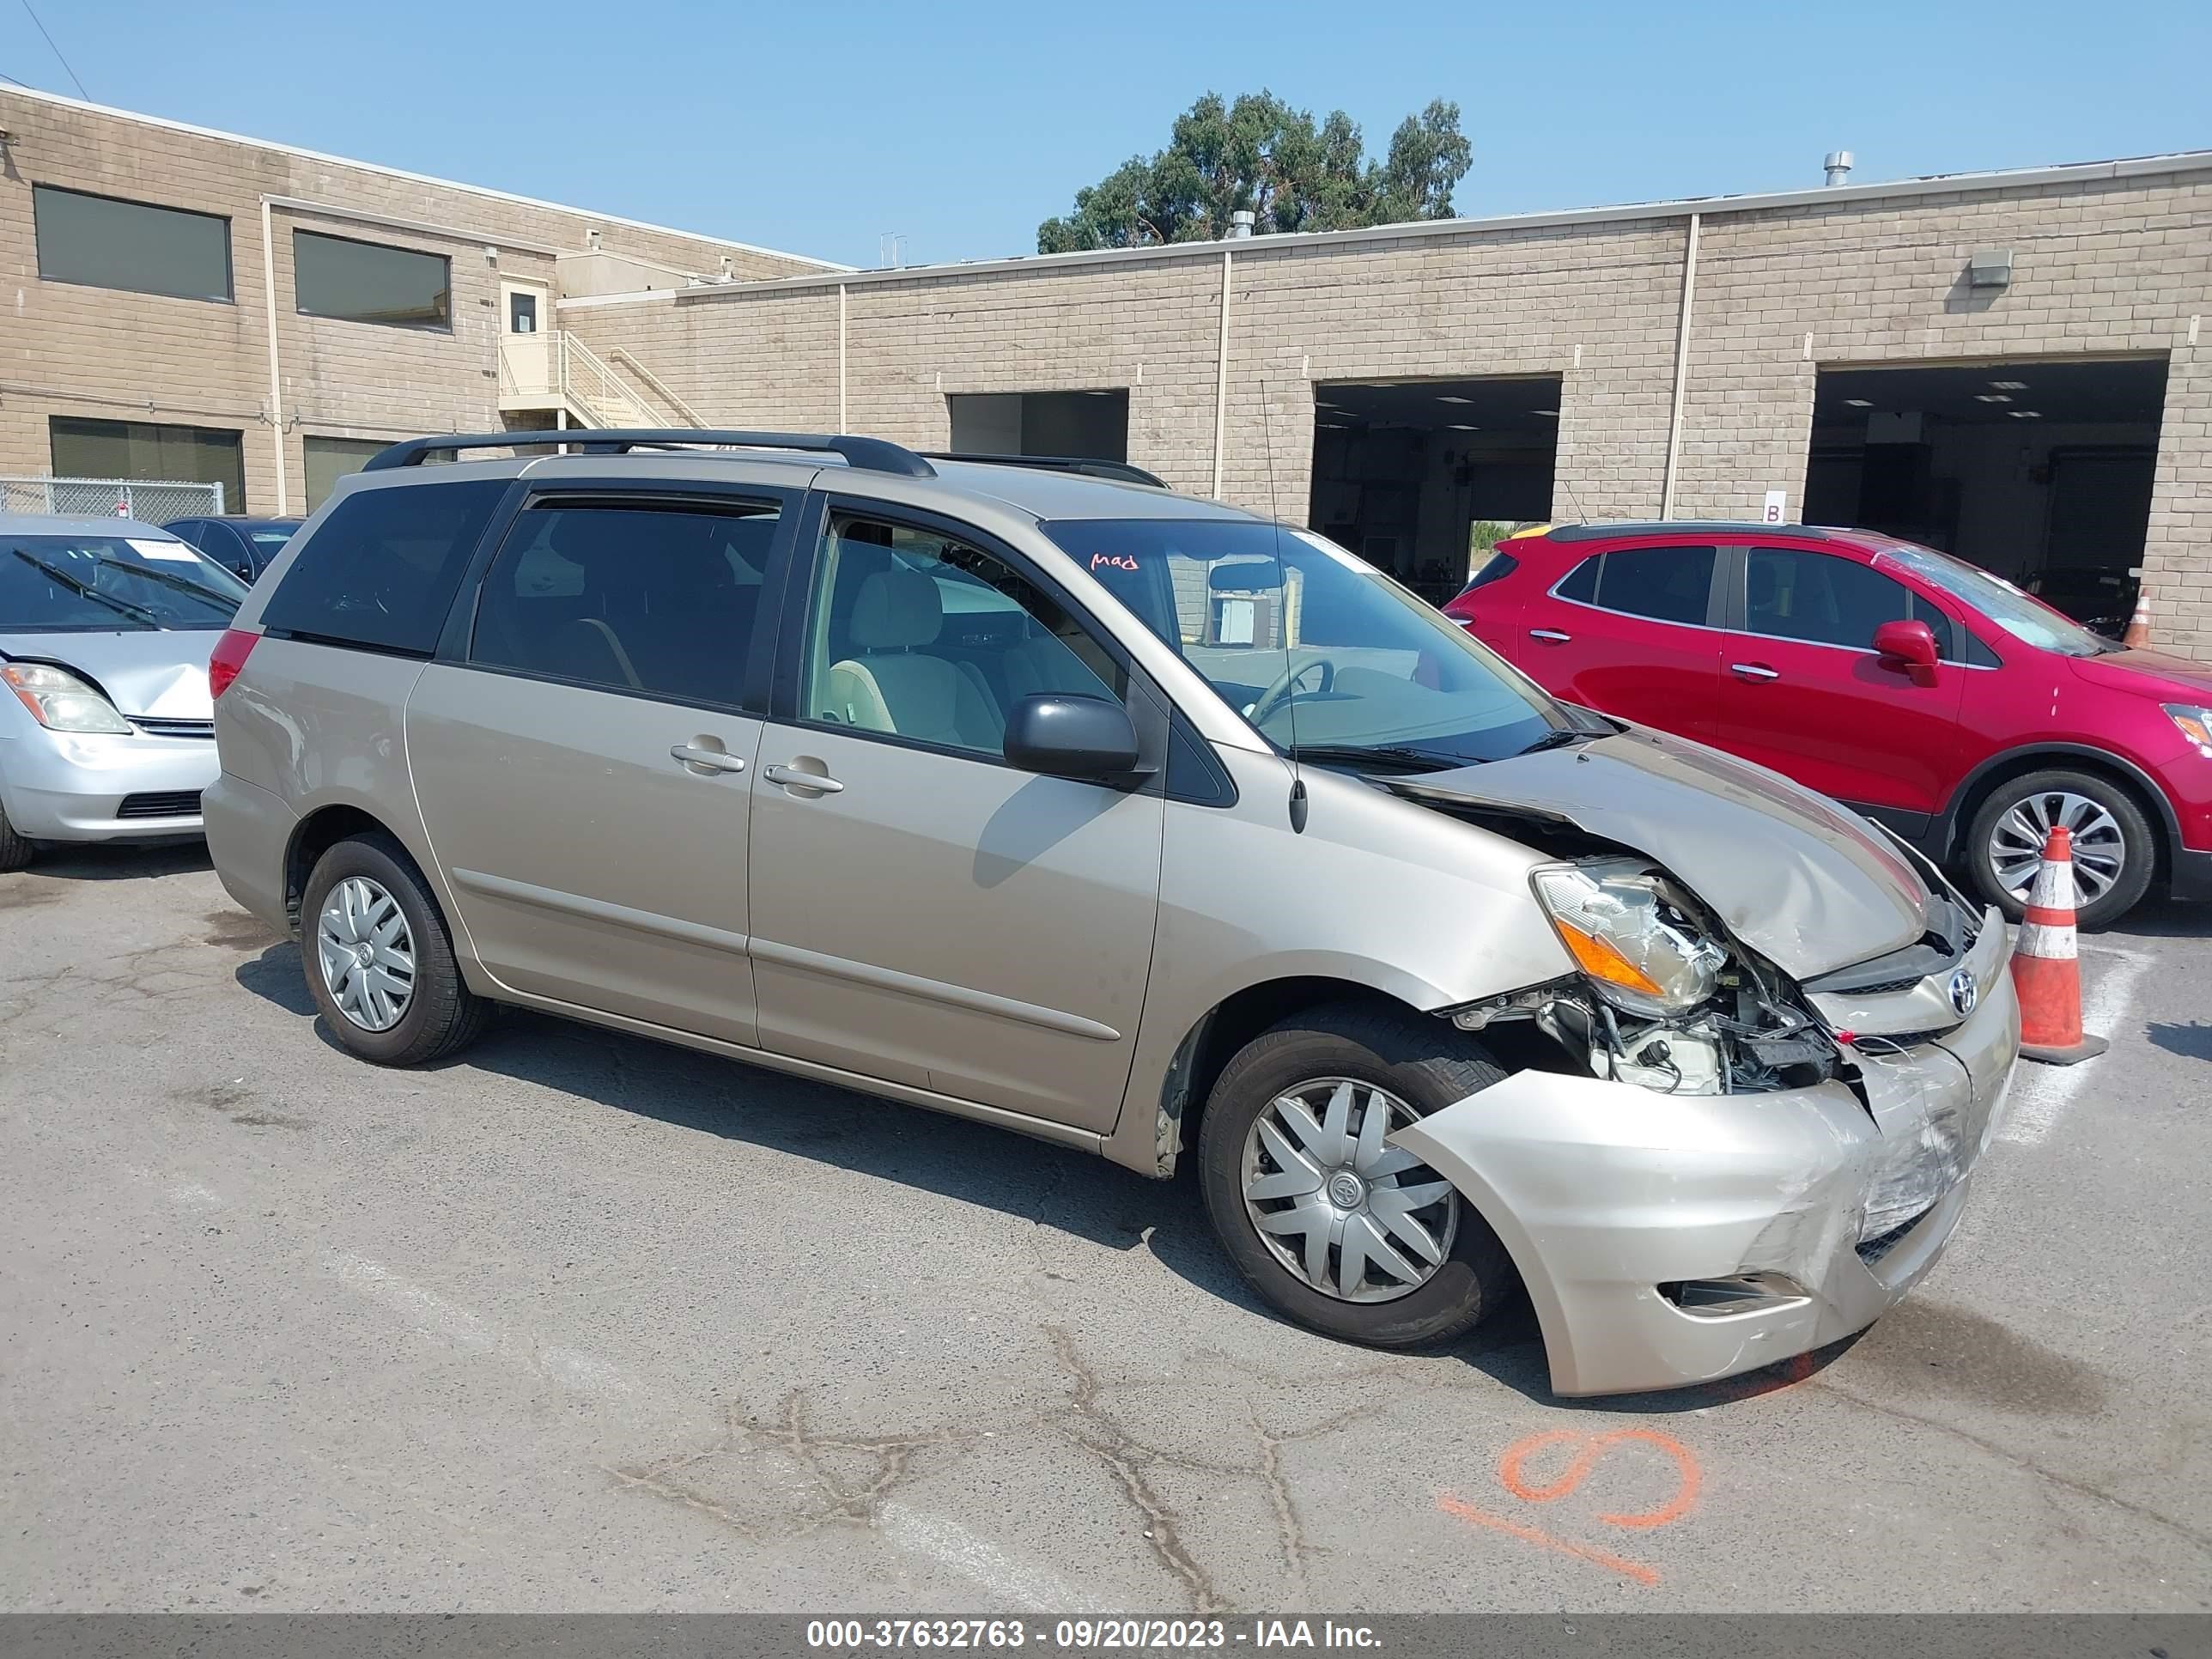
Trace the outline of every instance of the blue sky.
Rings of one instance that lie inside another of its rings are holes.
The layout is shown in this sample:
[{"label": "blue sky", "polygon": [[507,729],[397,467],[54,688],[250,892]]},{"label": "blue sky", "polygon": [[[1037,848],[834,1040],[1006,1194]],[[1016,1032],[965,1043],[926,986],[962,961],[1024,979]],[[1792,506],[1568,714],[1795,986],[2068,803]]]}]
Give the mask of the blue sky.
[{"label": "blue sky", "polygon": [[[2197,0],[1819,4],[1334,3],[1127,0],[1109,7],[983,3],[714,4],[596,0],[349,6],[269,0],[30,0],[95,101],[862,265],[877,264],[881,233],[903,232],[908,263],[1030,252],[1036,224],[1131,154],[1159,147],[1175,115],[1202,91],[1269,88],[1318,112],[1345,107],[1379,148],[1401,117],[1439,95],[1460,102],[1475,161],[1455,199],[1462,214],[1498,213],[1814,185],[1826,149],[1854,149],[1860,180],[2212,147],[2212,8]],[[19,0],[0,0],[0,73],[49,90],[73,88]]]}]

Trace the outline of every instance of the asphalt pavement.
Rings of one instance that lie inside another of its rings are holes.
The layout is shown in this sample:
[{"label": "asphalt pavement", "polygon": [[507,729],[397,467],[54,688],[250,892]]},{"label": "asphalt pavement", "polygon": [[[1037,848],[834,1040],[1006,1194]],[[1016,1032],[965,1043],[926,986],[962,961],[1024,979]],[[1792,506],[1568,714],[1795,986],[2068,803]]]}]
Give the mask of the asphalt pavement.
[{"label": "asphalt pavement", "polygon": [[1952,1250],[1918,1292],[1861,1339],[1782,1371],[1666,1395],[1571,1402],[1550,1396],[1531,1317],[1516,1310],[1447,1354],[1385,1357],[1294,1329],[1258,1306],[1215,1251],[1190,1180],[1165,1185],[994,1130],[538,1016],[508,1015],[482,1047],[438,1070],[386,1072],[349,1060],[317,1027],[295,950],[234,909],[196,850],[72,854],[0,881],[0,1609],[781,1611],[2207,1610],[2212,1591],[2212,908],[2154,907],[2083,945],[2090,1018],[2112,1051],[2083,1067],[2024,1073]]}]

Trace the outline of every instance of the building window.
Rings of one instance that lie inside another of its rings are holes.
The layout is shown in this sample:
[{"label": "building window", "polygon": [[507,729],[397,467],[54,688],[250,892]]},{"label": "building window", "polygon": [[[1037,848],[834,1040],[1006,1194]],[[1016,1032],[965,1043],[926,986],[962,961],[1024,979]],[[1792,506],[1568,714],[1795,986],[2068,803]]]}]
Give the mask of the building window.
[{"label": "building window", "polygon": [[303,440],[307,511],[314,512],[329,498],[342,477],[362,471],[369,459],[388,446],[384,441],[310,435]]},{"label": "building window", "polygon": [[294,284],[297,312],[303,315],[419,328],[450,329],[450,261],[442,256],[295,229],[294,235]]},{"label": "building window", "polygon": [[241,514],[246,508],[241,432],[238,430],[53,416],[50,422],[52,469],[56,477],[143,481],[173,481],[217,483],[223,492],[220,512]]},{"label": "building window", "polygon": [[229,302],[233,296],[228,220],[222,216],[151,205],[37,184],[33,191],[39,275],[47,280],[183,298]]}]

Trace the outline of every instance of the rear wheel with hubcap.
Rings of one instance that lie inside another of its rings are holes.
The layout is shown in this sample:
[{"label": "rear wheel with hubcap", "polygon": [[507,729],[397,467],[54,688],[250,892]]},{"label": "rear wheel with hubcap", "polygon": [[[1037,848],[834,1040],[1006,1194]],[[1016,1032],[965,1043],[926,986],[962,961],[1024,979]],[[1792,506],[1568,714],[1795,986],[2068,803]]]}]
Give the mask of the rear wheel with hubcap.
[{"label": "rear wheel with hubcap", "polygon": [[474,1040],[488,1019],[490,1006],[470,992],[461,975],[443,917],[416,867],[398,844],[384,836],[361,836],[337,842],[318,860],[303,896],[303,958],[310,992],[333,1036],[350,1053],[375,1063],[407,1066],[440,1059]]},{"label": "rear wheel with hubcap", "polygon": [[1978,892],[2016,922],[2024,911],[2051,830],[2063,825],[2071,836],[2078,926],[2093,929],[2116,921],[2139,902],[2150,884],[2157,859],[2153,827],[2130,794],[2100,775],[2052,769],[2001,783],[1981,805],[1970,825],[1966,845],[1969,874]]},{"label": "rear wheel with hubcap", "polygon": [[1212,1091],[1200,1129],[1199,1159],[1202,1191],[1218,1237],[1249,1284],[1291,1317],[1333,1335],[1382,1346],[1401,1347],[1444,1341],[1473,1328],[1513,1286],[1514,1271],[1493,1231],[1447,1179],[1389,1139],[1397,1131],[1504,1076],[1482,1048],[1446,1024],[1413,1015],[1340,1006],[1311,1011],[1262,1034],[1232,1059]]}]

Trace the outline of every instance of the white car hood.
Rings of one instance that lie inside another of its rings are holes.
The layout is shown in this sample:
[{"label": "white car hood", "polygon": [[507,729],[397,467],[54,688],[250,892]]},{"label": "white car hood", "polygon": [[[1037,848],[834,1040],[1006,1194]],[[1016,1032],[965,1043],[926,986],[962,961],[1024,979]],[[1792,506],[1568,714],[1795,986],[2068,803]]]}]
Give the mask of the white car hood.
[{"label": "white car hood", "polygon": [[0,633],[0,657],[60,665],[96,685],[125,716],[174,720],[211,720],[213,710],[207,680],[208,662],[221,631],[149,630],[94,633],[65,631]]}]

